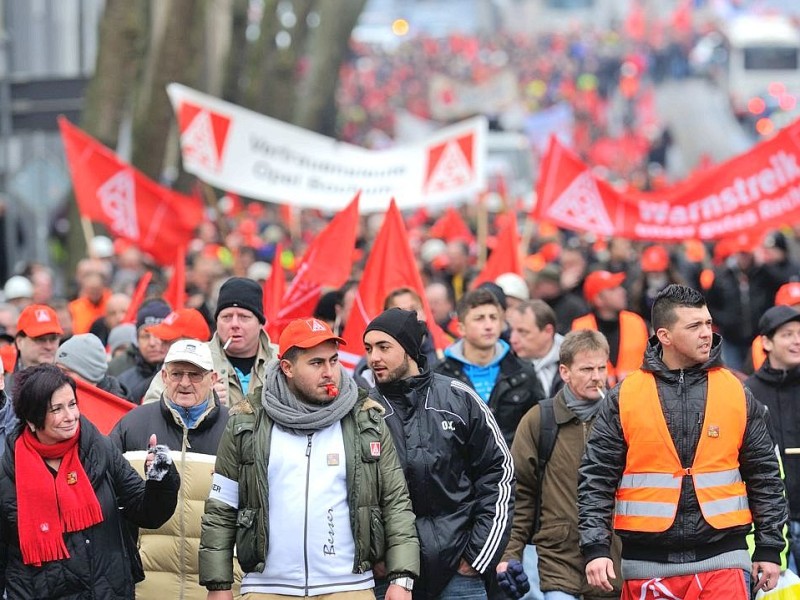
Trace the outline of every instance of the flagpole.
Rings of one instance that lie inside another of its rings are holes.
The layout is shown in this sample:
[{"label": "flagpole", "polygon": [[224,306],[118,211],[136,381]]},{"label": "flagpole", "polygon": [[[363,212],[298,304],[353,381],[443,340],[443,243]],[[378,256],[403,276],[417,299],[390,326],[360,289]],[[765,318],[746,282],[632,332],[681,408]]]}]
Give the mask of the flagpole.
[{"label": "flagpole", "polygon": [[96,258],[94,255],[91,242],[95,235],[92,223],[88,218],[81,216],[80,218],[81,226],[85,239],[87,250],[87,254],[92,258]]},{"label": "flagpole", "polygon": [[525,224],[523,230],[523,234],[520,241],[520,246],[518,250],[520,255],[521,264],[524,264],[524,260],[527,256],[529,252],[531,239],[532,239],[536,225],[528,212],[525,216]]},{"label": "flagpole", "polygon": [[201,188],[206,199],[206,203],[214,210],[216,217],[216,222],[220,235],[224,238],[229,232],[227,224],[219,207],[219,201],[212,187],[204,181],[198,178]]},{"label": "flagpole", "polygon": [[478,202],[477,225],[477,241],[478,247],[477,266],[480,271],[485,265],[487,258],[488,219],[488,210],[486,192],[479,196]]}]

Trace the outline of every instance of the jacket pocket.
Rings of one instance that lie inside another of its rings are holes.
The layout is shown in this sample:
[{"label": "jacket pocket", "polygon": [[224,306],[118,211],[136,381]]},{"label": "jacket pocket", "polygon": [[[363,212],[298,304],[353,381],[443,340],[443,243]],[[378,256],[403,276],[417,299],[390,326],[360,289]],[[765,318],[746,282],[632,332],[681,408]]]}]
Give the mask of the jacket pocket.
[{"label": "jacket pocket", "polygon": [[369,514],[370,550],[370,559],[373,564],[383,559],[386,551],[385,536],[385,527],[380,507],[369,507]]},{"label": "jacket pocket", "polygon": [[244,572],[250,572],[255,570],[257,564],[263,561],[264,557],[260,555],[258,548],[258,532],[257,530],[259,509],[249,508],[243,508],[238,510],[237,515],[236,547],[238,560]]},{"label": "jacket pocket", "polygon": [[540,530],[533,536],[533,544],[555,549],[563,547],[570,538],[570,523],[562,521],[549,524],[543,524]]}]

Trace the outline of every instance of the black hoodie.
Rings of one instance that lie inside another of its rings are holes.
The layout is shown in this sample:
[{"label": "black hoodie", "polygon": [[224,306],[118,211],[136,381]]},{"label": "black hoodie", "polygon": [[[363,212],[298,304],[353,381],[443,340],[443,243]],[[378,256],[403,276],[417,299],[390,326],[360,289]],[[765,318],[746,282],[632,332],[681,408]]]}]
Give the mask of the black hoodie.
[{"label": "black hoodie", "polygon": [[768,358],[760,369],[744,383],[752,392],[754,396],[768,408],[773,434],[781,452],[784,467],[786,488],[789,502],[791,520],[800,520],[800,455],[785,455],[786,448],[800,448],[800,368],[785,370],[775,369],[770,366]]}]

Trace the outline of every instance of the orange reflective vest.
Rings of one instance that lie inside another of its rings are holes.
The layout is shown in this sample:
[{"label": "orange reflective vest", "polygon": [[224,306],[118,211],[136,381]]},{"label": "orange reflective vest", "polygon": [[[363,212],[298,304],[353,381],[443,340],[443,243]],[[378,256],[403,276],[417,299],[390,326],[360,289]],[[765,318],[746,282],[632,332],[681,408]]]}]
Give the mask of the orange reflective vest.
[{"label": "orange reflective vest", "polygon": [[[612,386],[621,381],[630,373],[641,367],[649,336],[647,325],[639,315],[630,311],[623,310],[619,314],[620,325],[619,348],[615,363],[613,365],[610,356],[607,369],[609,386]],[[589,313],[572,321],[571,330],[583,329],[598,330],[597,322],[593,313]]]},{"label": "orange reflective vest", "polygon": [[738,457],[746,425],[746,402],[743,386],[734,375],[724,369],[715,369],[708,372],[708,389],[705,417],[693,464],[689,469],[683,467],[667,426],[658,396],[655,378],[652,374],[639,370],[628,376],[620,386],[619,409],[623,434],[628,448],[625,469],[616,493],[614,529],[647,532],[663,532],[673,524],[679,501],[683,477],[691,476],[703,516],[710,525],[719,529],[752,523],[745,486],[740,475]]},{"label": "orange reflective vest", "polygon": [[766,353],[763,347],[762,336],[758,334],[754,339],[751,345],[751,354],[754,372],[756,371],[762,366],[766,359]]}]

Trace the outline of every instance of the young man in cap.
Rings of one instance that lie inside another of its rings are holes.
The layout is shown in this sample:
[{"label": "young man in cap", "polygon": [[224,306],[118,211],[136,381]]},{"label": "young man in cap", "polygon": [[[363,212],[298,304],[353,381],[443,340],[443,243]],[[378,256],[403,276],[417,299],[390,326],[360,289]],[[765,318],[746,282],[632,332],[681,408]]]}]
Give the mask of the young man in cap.
[{"label": "young man in cap", "polygon": [[500,339],[505,323],[503,306],[491,290],[482,287],[466,293],[458,303],[457,310],[461,338],[445,350],[445,358],[433,369],[438,373],[458,380],[473,388],[488,406],[501,429],[507,444],[510,445],[519,422],[525,413],[546,396],[531,363],[520,359],[512,352],[508,343]]},{"label": "young man in cap", "polygon": [[[44,305],[31,304],[21,312],[17,324],[17,332],[15,338],[15,343],[18,353],[15,372],[25,368],[47,363],[54,363],[56,353],[63,331],[56,313],[50,306]],[[6,383],[10,385],[8,378]]]},{"label": "young man in cap", "polygon": [[800,431],[797,426],[800,421],[800,312],[789,306],[779,305],[767,310],[759,321],[760,343],[767,357],[756,372],[744,383],[768,409],[776,443],[781,453],[784,469],[786,491],[789,502],[790,553],[789,566],[797,575],[800,564],[800,466],[796,457],[786,455],[786,448],[800,448]]},{"label": "young man in cap", "polygon": [[128,400],[135,404],[140,404],[152,380],[160,370],[163,361],[169,347],[164,341],[154,335],[149,331],[150,327],[159,323],[171,312],[169,305],[163,299],[154,299],[142,304],[137,313],[137,343],[132,352],[133,365],[128,368],[119,375],[119,381],[126,389],[128,393]]},{"label": "young man in cap", "polygon": [[390,434],[381,418],[381,406],[367,397],[338,363],[338,345],[345,343],[321,320],[310,318],[292,321],[280,335],[280,359],[267,364],[260,402],[253,402],[248,412],[233,410],[219,446],[212,487],[202,524],[200,554],[200,583],[209,589],[208,600],[231,599],[233,549],[245,574],[241,586],[242,593],[267,598],[320,596],[356,600],[373,598],[373,568],[380,562],[392,583],[386,596],[394,600],[409,600],[419,568],[419,547],[408,491]]},{"label": "young man in cap", "polygon": [[385,407],[384,419],[393,436],[408,484],[420,537],[422,570],[415,598],[486,598],[483,576],[490,578],[508,539],[512,517],[514,479],[513,462],[501,431],[484,400],[467,384],[433,372],[426,366],[421,347],[425,329],[414,312],[391,307],[369,322],[363,338],[369,364],[377,383],[369,395]]},{"label": "young man in cap", "polygon": [[[653,305],[651,321],[656,333],[648,346],[643,365],[612,390],[601,405],[586,446],[579,473],[578,506],[581,551],[585,559],[588,583],[608,592],[618,574],[623,580],[623,598],[694,597],[715,600],[749,600],[751,591],[772,590],[778,581],[781,553],[785,546],[782,530],[787,519],[787,503],[774,446],[762,406],[734,375],[721,365],[721,338],[712,332],[712,319],[703,296],[692,288],[672,284],[660,292]],[[622,541],[621,574],[616,573],[611,560],[612,527]],[[755,525],[755,550],[751,559],[745,538]]]},{"label": "young man in cap", "polygon": [[158,441],[173,450],[173,459],[181,475],[181,491],[179,504],[170,520],[157,530],[142,532],[139,546],[146,579],[137,585],[137,596],[144,598],[173,598],[181,600],[206,598],[206,591],[198,582],[198,548],[201,512],[198,507],[208,496],[217,448],[228,419],[228,409],[220,404],[212,387],[217,379],[208,343],[195,339],[180,339],[171,345],[164,360],[164,366],[160,374],[163,390],[158,402],[139,406],[125,415],[108,436],[132,463],[141,462],[150,442],[150,436],[155,433]]},{"label": "young man in cap", "polygon": [[249,391],[263,384],[264,373],[267,362],[274,357],[274,348],[263,328],[266,321],[263,312],[263,294],[261,286],[253,280],[240,277],[232,277],[220,287],[215,315],[217,329],[210,343],[216,372],[221,376],[215,387],[222,403],[230,407],[243,402]]},{"label": "young man in cap", "polygon": [[614,273],[601,270],[592,272],[586,277],[583,289],[586,300],[590,306],[590,312],[572,322],[572,330],[585,329],[597,330],[604,334],[610,346],[608,373],[610,387],[623,380],[627,374],[636,370],[641,366],[649,336],[648,326],[642,317],[627,309],[627,293],[622,284],[626,277],[625,273]]}]

